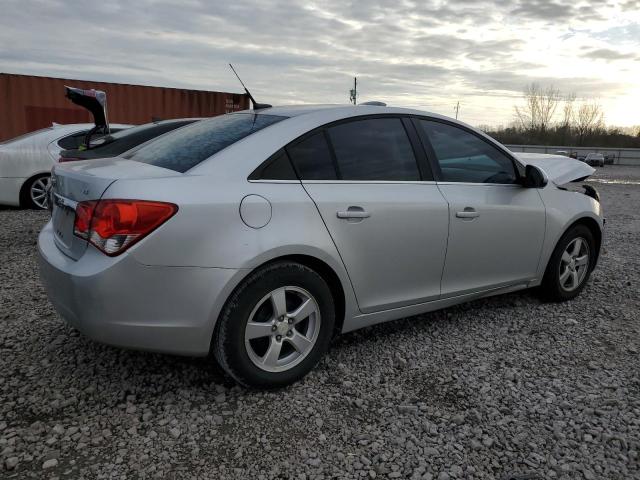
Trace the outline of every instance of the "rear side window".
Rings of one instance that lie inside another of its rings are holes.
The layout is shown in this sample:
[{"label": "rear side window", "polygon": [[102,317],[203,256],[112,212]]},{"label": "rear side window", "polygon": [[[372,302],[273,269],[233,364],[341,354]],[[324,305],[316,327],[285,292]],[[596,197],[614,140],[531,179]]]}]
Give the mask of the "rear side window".
[{"label": "rear side window", "polygon": [[298,180],[296,173],[294,171],[286,153],[283,150],[278,152],[270,159],[253,172],[249,178],[251,180]]},{"label": "rear side window", "polygon": [[127,158],[137,161],[181,172],[187,171],[218,152],[238,141],[260,130],[285,119],[287,117],[259,114],[229,114],[198,122],[169,133],[135,151]]},{"label": "rear side window", "polygon": [[298,173],[303,180],[335,180],[337,177],[333,162],[331,153],[322,130],[291,146],[287,147],[287,151]]},{"label": "rear side window", "polygon": [[412,181],[421,180],[416,159],[411,144],[401,120],[397,118],[380,118],[354,121],[338,125],[328,129],[329,136],[335,152],[339,173],[341,180],[402,181]]},{"label": "rear side window", "polygon": [[441,172],[442,180],[447,182],[511,184],[517,182],[517,175],[512,160],[506,155],[495,147],[475,135],[460,128],[435,121],[419,120],[429,139],[435,153]]}]

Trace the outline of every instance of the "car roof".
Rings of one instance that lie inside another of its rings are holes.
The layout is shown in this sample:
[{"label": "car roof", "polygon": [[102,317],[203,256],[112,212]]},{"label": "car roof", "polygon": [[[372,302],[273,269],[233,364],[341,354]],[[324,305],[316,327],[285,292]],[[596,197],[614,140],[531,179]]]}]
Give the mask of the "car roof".
[{"label": "car roof", "polygon": [[[246,110],[230,113],[230,115],[270,115],[283,117],[282,121],[273,124],[246,137],[222,150],[189,170],[189,174],[208,174],[218,168],[220,156],[232,158],[229,162],[230,167],[237,165],[237,158],[255,158],[256,154],[267,157],[275,153],[290,142],[318,128],[322,128],[334,122],[366,116],[401,115],[412,115],[441,120],[469,129],[499,148],[519,162],[507,148],[483,132],[458,120],[438,114],[414,109],[372,105],[296,105],[292,106],[278,106],[255,110]],[[212,161],[215,156],[218,160]]]},{"label": "car roof", "polygon": [[305,115],[334,113],[337,118],[343,114],[344,118],[355,116],[373,114],[401,114],[422,115],[450,120],[449,118],[435,113],[414,109],[374,105],[315,104],[316,105],[293,105],[277,106],[256,110],[248,109],[233,113],[243,113],[273,115],[288,117],[295,117]]}]

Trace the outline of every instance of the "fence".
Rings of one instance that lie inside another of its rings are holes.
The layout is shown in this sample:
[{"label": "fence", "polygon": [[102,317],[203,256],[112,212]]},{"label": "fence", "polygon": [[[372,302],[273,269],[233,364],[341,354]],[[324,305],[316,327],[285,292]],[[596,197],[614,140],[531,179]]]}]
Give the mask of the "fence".
[{"label": "fence", "polygon": [[621,165],[633,165],[640,166],[640,149],[624,148],[592,147],[553,146],[529,145],[506,145],[506,147],[515,152],[520,152],[543,153],[554,154],[557,152],[566,152],[566,154],[576,153],[579,155],[585,155],[592,152],[600,153],[608,155],[612,155],[614,159],[613,163]]},{"label": "fence", "polygon": [[65,97],[64,85],[88,89],[93,88],[107,92],[108,115],[110,123],[123,123],[140,124],[149,122],[154,118],[164,119],[194,117],[208,117],[249,108],[248,95],[223,92],[206,91],[99,82],[0,73],[0,141],[48,126],[53,122],[60,123],[81,123],[94,121],[87,110],[75,105]]}]

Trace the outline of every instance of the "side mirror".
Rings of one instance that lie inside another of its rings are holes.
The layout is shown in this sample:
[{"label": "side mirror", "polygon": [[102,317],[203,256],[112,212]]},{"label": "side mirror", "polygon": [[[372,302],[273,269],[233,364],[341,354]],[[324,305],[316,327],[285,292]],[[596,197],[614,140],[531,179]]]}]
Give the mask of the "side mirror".
[{"label": "side mirror", "polygon": [[542,188],[546,186],[548,182],[548,178],[545,172],[539,168],[533,165],[526,165],[525,170],[525,175],[523,181],[523,186],[529,188]]}]

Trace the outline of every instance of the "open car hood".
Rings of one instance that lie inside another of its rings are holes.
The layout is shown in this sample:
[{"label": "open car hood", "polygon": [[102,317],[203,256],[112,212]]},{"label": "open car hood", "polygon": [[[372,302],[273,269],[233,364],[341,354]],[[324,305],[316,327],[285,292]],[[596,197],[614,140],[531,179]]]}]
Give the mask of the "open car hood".
[{"label": "open car hood", "polygon": [[549,180],[558,185],[562,185],[568,183],[581,181],[592,175],[596,170],[585,163],[575,159],[560,155],[543,154],[523,152],[512,152],[516,158],[526,165],[531,164],[541,169],[546,173]]},{"label": "open car hood", "polygon": [[83,107],[89,111],[93,116],[96,128],[101,129],[105,132],[108,132],[108,128],[106,98],[106,93],[103,91],[93,89],[89,90],[65,86],[66,96],[68,98],[75,104]]}]

